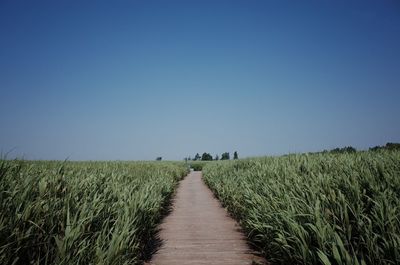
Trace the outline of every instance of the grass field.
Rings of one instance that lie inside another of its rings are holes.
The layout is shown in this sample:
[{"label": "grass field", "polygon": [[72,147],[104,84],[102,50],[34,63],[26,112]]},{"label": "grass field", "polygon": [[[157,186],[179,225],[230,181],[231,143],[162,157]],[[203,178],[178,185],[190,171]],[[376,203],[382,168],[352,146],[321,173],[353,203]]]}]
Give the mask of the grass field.
[{"label": "grass field", "polygon": [[163,162],[38,162],[0,160],[0,264],[133,264],[140,263],[150,239],[162,214],[164,206],[169,200],[178,182],[188,171],[183,163]]},{"label": "grass field", "polygon": [[382,150],[347,154],[310,154],[260,158],[224,162],[208,163],[203,169],[205,181],[233,216],[239,221],[251,240],[260,248],[267,259],[274,264],[399,264],[400,258],[400,151],[388,151]]},{"label": "grass field", "polygon": [[[192,167],[203,171],[205,181],[229,212],[238,220],[250,239],[271,264],[397,264],[400,259],[400,151],[378,150],[366,152],[306,154],[212,162],[192,162]],[[65,162],[9,160],[0,160],[0,264],[141,264],[154,232],[179,180],[189,171],[183,162]]]}]

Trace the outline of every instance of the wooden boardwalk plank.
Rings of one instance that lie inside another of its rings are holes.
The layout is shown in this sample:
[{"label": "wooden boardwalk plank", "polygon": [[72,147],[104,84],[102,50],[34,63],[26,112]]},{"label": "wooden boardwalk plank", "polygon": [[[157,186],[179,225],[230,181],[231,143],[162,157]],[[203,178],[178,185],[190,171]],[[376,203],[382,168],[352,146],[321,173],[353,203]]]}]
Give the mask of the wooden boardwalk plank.
[{"label": "wooden boardwalk plank", "polygon": [[254,254],[247,244],[244,236],[238,224],[232,219],[214,196],[207,186],[203,183],[201,172],[191,172],[179,185],[176,196],[173,202],[173,208],[171,214],[166,217],[160,226],[160,237],[163,242],[160,248],[152,257],[150,264],[164,265],[175,264],[253,264],[253,260],[257,264],[264,264],[264,260]]}]

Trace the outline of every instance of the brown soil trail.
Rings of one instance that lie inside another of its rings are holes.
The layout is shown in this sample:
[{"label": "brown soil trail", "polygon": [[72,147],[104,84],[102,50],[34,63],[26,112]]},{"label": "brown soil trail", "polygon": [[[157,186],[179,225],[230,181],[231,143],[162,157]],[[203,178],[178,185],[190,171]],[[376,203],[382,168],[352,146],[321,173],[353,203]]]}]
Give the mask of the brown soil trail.
[{"label": "brown soil trail", "polygon": [[253,261],[263,264],[263,259],[257,257],[247,244],[245,238],[238,225],[221,206],[219,201],[215,199],[212,193],[209,189],[203,182],[201,172],[191,172],[179,185],[176,196],[173,202],[173,208],[171,214],[166,217],[160,226],[161,230],[159,236],[162,241],[162,245],[149,263],[163,265],[174,264],[254,264]]}]

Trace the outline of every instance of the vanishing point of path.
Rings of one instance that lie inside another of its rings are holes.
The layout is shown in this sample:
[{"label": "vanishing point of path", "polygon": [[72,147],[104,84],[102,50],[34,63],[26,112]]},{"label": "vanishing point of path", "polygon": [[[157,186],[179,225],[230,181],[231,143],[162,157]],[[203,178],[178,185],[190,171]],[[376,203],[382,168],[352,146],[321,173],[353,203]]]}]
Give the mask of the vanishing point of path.
[{"label": "vanishing point of path", "polygon": [[162,244],[160,248],[152,258],[149,264],[172,264],[174,265],[181,264],[254,264],[253,261],[258,262],[262,264],[263,260],[253,254],[254,252],[249,247],[243,234],[240,230],[240,226],[232,219],[214,196],[207,186],[203,182],[201,172],[191,172],[179,185],[176,196],[173,202],[173,208],[171,213],[165,218],[160,226],[161,230],[159,234]]}]

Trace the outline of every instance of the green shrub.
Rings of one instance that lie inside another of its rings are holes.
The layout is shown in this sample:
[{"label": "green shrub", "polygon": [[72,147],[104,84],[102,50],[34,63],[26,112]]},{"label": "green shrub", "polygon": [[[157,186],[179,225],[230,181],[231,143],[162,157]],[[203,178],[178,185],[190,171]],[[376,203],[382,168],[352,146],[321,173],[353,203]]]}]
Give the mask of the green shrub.
[{"label": "green shrub", "polygon": [[195,161],[190,161],[190,168],[191,168],[195,171],[202,171],[203,167],[207,164],[207,162]]}]

